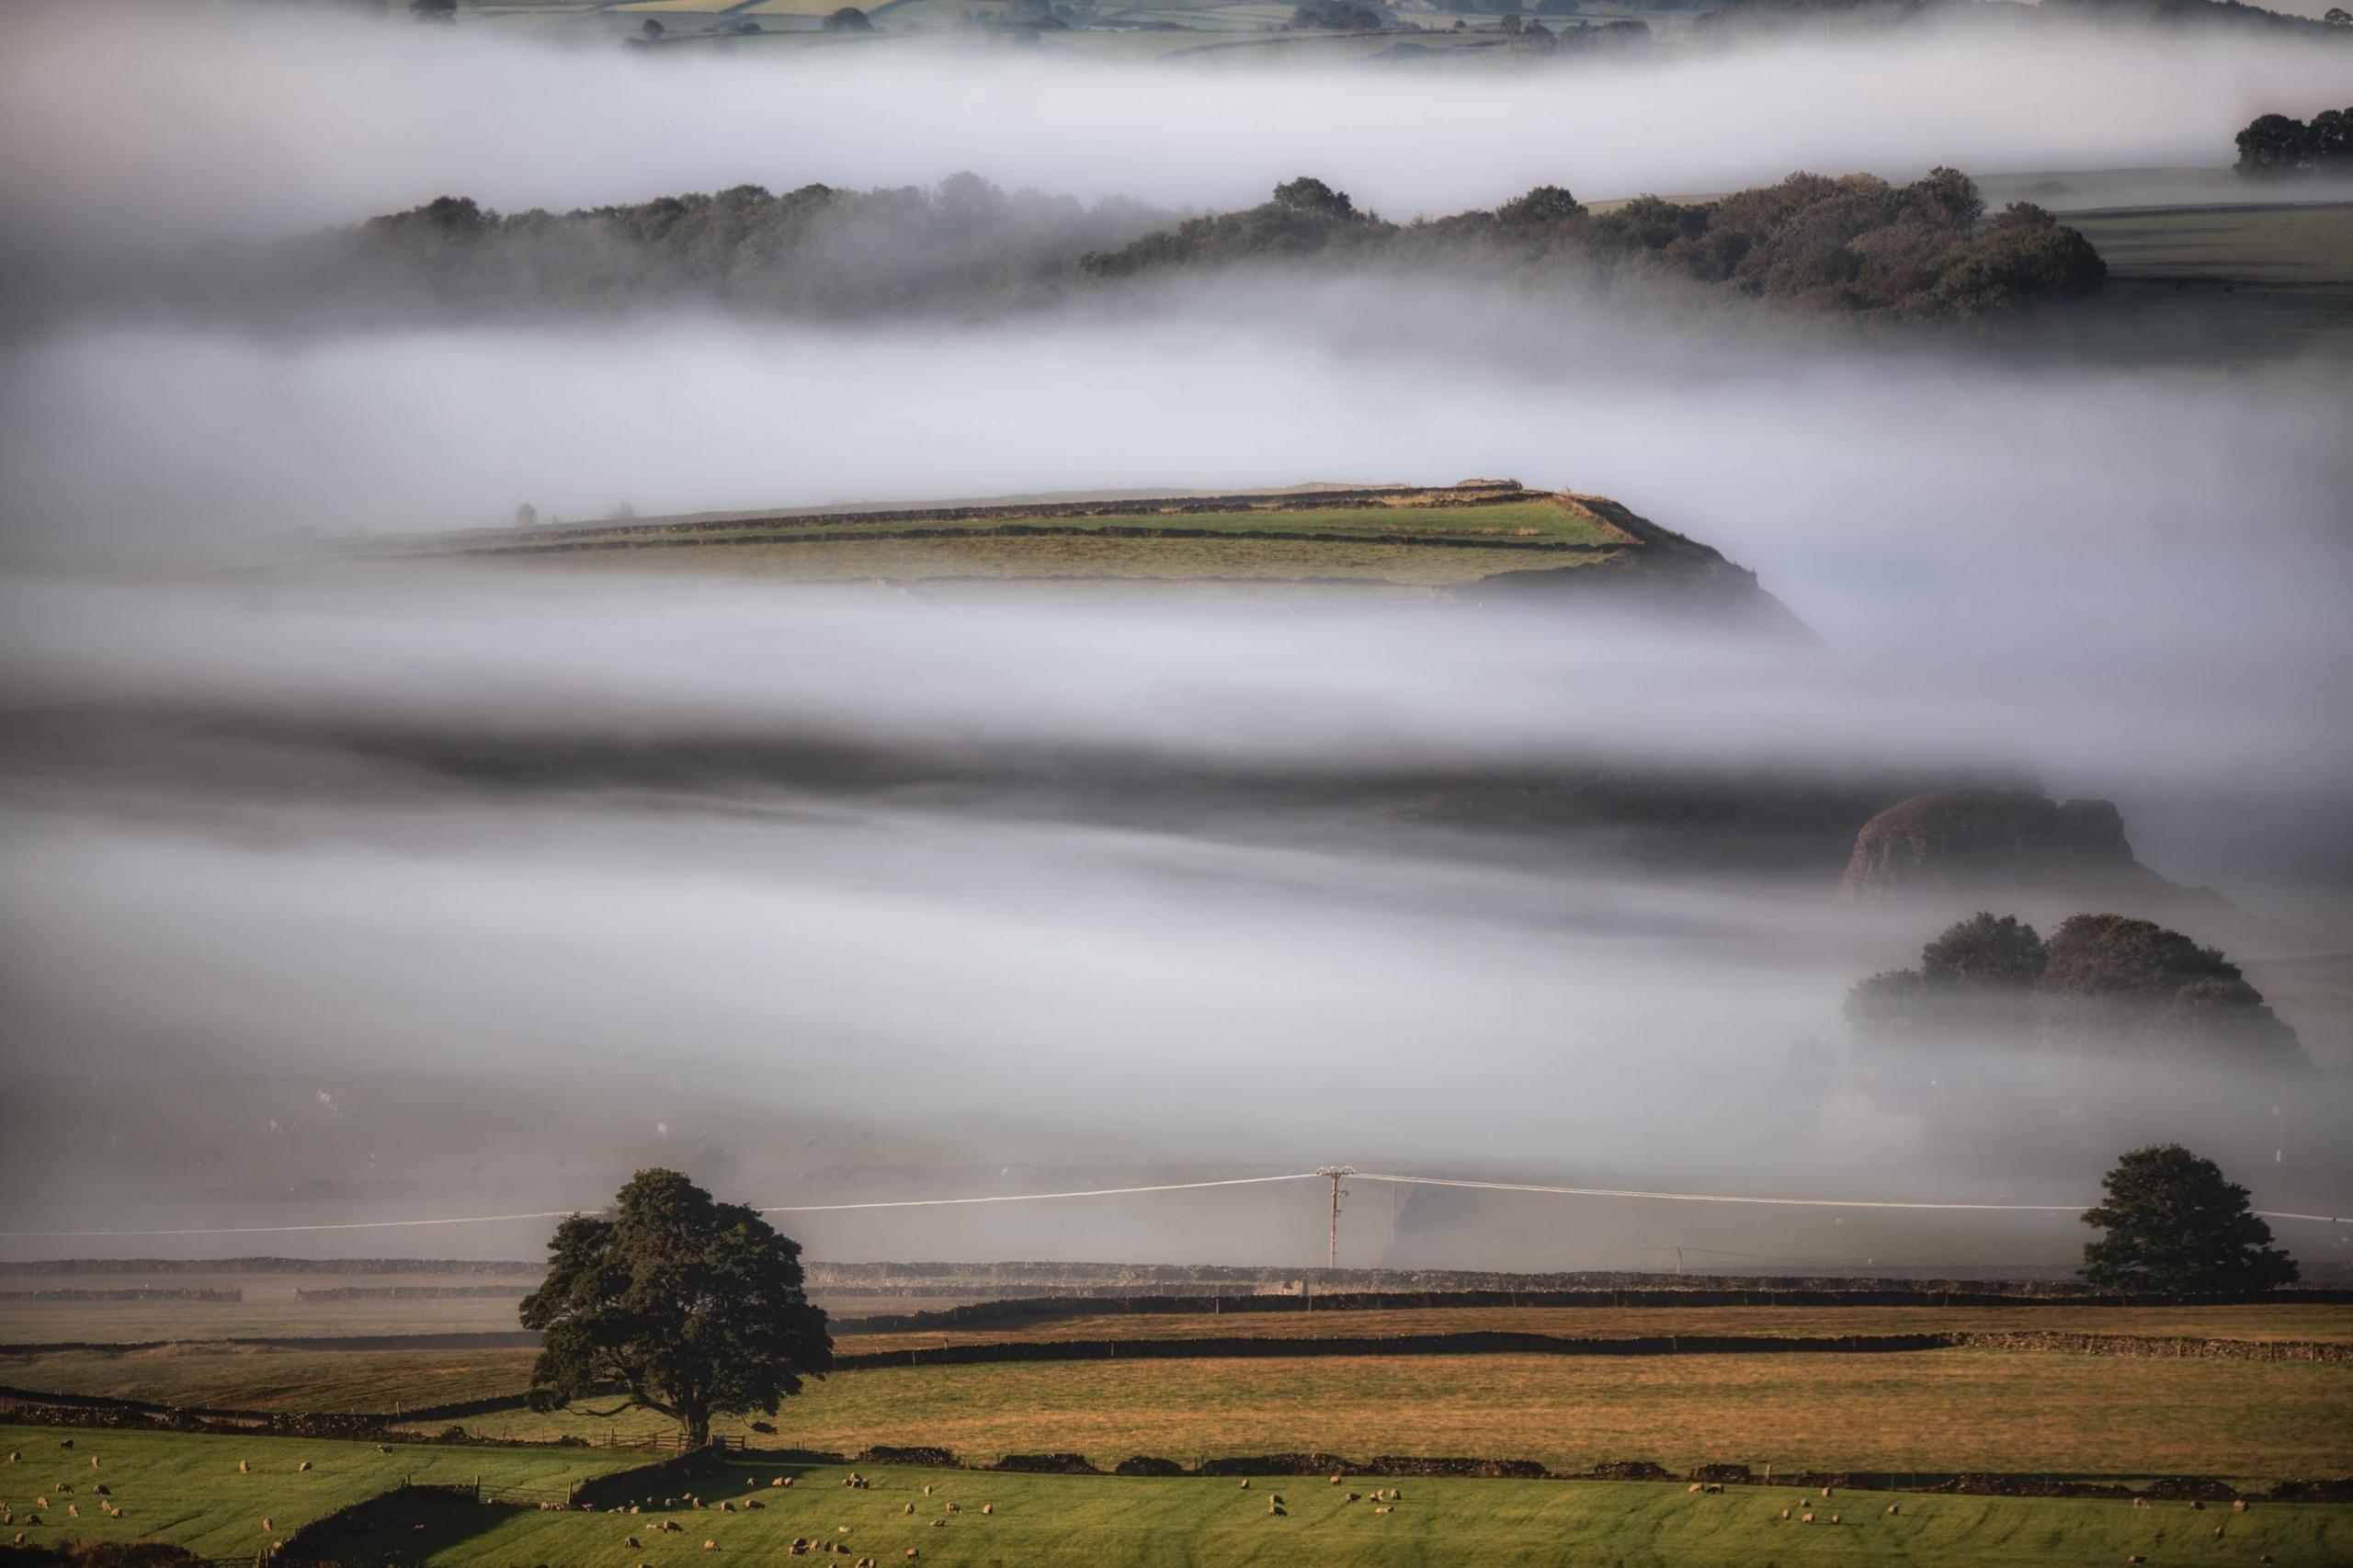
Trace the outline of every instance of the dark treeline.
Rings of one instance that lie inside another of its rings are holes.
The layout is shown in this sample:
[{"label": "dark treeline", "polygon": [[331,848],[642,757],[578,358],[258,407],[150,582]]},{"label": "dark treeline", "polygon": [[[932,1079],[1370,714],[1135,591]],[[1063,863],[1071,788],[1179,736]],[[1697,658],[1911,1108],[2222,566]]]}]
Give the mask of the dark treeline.
[{"label": "dark treeline", "polygon": [[1597,213],[1558,187],[1541,187],[1497,208],[1399,224],[1366,211],[1316,178],[1292,179],[1255,208],[1190,219],[1120,199],[1091,204],[1031,192],[1007,193],[970,174],[937,187],[851,192],[815,185],[779,195],[755,187],[570,212],[501,215],[460,197],[277,246],[260,268],[236,268],[234,288],[278,310],[295,301],[340,311],[610,311],[666,302],[708,302],[801,315],[988,311],[1040,305],[1134,280],[1251,265],[1320,275],[1376,267],[1561,282],[1665,281],[1821,313],[1942,321],[2002,313],[2082,297],[2099,288],[2107,269],[2088,242],[2039,209],[2021,204],[1989,219],[1973,182],[1946,168],[1911,185],[1806,174],[1714,201],[1681,203],[1648,197]]},{"label": "dark treeline", "polygon": [[1359,256],[1440,264],[1480,251],[1529,267],[1663,275],[1813,311],[1947,319],[1998,312],[2088,295],[2105,279],[2106,267],[2089,243],[2038,208],[2019,203],[1989,221],[1975,184],[1956,170],[1938,169],[1921,181],[1900,187],[1870,176],[1793,175],[1779,184],[1696,204],[1643,197],[1606,212],[1592,212],[1558,187],[1540,187],[1498,208],[1400,226],[1357,210],[1348,197],[1308,177],[1279,186],[1268,202],[1245,211],[1194,219],[1082,264],[1092,277],[1119,277],[1176,267]]},{"label": "dark treeline", "polygon": [[2243,177],[2264,179],[2314,178],[2353,178],[2353,107],[2320,112],[2308,122],[2276,113],[2260,116],[2237,133],[2235,172]]}]

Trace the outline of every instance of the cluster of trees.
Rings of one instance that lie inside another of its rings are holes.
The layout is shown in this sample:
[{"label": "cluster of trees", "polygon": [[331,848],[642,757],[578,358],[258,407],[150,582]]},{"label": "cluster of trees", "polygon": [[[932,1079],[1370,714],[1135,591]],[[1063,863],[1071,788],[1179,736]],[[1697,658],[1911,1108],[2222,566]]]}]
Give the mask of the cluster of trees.
[{"label": "cluster of trees", "polygon": [[1950,926],[1923,948],[1920,967],[1879,972],[1856,983],[1846,1001],[1847,1018],[1864,1041],[1881,1046],[1991,1042],[2075,1054],[2121,1051],[2141,1058],[2302,1074],[2312,1066],[2297,1036],[2221,951],[2150,922],[2113,914],[2077,915],[2064,921],[2048,940],[2017,917],[1982,912]]},{"label": "cluster of trees", "polygon": [[1660,277],[1821,312],[1931,319],[1976,316],[2080,297],[2100,286],[2106,267],[2084,237],[2028,205],[1988,218],[1972,182],[1944,169],[1915,184],[1806,175],[1711,202],[1682,204],[1650,197],[1595,213],[1560,187],[1542,186],[1493,210],[1392,224],[1315,177],[1292,179],[1251,209],[1188,219],[1137,203],[1008,192],[967,173],[934,187],[847,191],[816,185],[776,195],[757,186],[562,213],[534,210],[504,216],[457,196],[275,248],[260,267],[215,285],[184,277],[181,288],[241,290],[280,314],[305,301],[339,312],[609,310],[686,299],[810,314],[993,310],[1048,303],[1081,289],[1184,269],[1247,265],[1397,267],[1606,282],[1619,277]]},{"label": "cluster of trees", "polygon": [[2261,179],[2304,177],[2353,177],[2353,108],[2323,111],[2307,123],[2280,114],[2266,114],[2250,122],[2235,138],[2238,154],[2235,169],[2240,176]]},{"label": "cluster of trees", "polygon": [[1189,220],[1081,264],[1092,277],[1129,277],[1162,268],[1319,258],[1447,262],[1476,249],[1525,263],[1571,263],[1599,270],[1662,273],[1807,309],[1928,318],[1972,316],[2083,297],[2105,281],[2106,266],[2084,236],[2032,205],[2018,203],[1989,221],[1973,181],[1942,167],[1920,181],[1900,187],[1870,176],[1794,175],[1780,183],[1709,202],[1685,204],[1648,196],[1597,214],[1559,187],[1540,187],[1496,209],[1399,226],[1357,209],[1347,196],[1312,177],[1287,182],[1258,208]]},{"label": "cluster of trees", "polygon": [[968,173],[934,187],[850,191],[813,185],[778,194],[756,186],[561,213],[538,210],[502,215],[464,198],[444,197],[414,210],[283,244],[264,268],[258,292],[278,300],[314,300],[344,312],[423,308],[512,311],[616,309],[672,300],[722,301],[792,313],[861,313],[909,309],[993,309],[1050,301],[1074,282],[1077,257],[1098,246],[1120,244],[1171,220],[1166,212],[1117,198],[1091,204],[1030,191],[1009,193]]}]

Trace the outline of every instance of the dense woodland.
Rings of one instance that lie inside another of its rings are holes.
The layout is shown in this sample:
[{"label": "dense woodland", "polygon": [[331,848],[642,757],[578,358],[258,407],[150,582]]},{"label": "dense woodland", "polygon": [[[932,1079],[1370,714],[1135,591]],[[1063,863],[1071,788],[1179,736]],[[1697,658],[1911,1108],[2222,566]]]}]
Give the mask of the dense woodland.
[{"label": "dense woodland", "polygon": [[1714,201],[1680,203],[1652,197],[1593,212],[1559,187],[1541,187],[1497,208],[1399,224],[1358,209],[1349,197],[1310,176],[1291,180],[1250,210],[1188,218],[1116,199],[1092,205],[1031,192],[1007,193],[970,174],[935,187],[847,191],[815,185],[779,195],[756,187],[563,213],[536,210],[503,216],[459,197],[279,247],[264,268],[269,300],[308,299],[337,307],[607,310],[666,301],[708,301],[792,313],[983,310],[1035,304],[1165,277],[1246,266],[1314,274],[1381,267],[1606,284],[1622,278],[1668,281],[1820,313],[1940,320],[1998,314],[2084,297],[2099,288],[2107,268],[2087,241],[2040,210],[2022,203],[1990,218],[1972,181],[1946,168],[1911,185],[1804,174]]}]

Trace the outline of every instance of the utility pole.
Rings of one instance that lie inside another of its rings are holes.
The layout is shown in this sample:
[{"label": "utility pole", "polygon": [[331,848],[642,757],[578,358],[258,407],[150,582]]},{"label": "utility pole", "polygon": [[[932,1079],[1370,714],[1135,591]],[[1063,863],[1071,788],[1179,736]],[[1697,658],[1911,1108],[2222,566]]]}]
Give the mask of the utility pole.
[{"label": "utility pole", "polygon": [[1355,1174],[1353,1166],[1321,1166],[1316,1174],[1329,1179],[1331,1186],[1329,1267],[1336,1270],[1337,1235],[1342,1199],[1347,1195],[1340,1186],[1342,1178]]}]

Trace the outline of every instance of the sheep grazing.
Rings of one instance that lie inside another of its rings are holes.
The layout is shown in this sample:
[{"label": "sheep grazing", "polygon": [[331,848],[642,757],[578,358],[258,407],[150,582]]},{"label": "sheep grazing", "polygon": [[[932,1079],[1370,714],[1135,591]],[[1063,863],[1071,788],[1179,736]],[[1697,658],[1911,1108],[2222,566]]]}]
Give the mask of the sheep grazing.
[{"label": "sheep grazing", "polygon": [[1885,1511],[1888,1516],[1897,1516],[1900,1512],[1900,1505],[1892,1503],[1887,1507]]},{"label": "sheep grazing", "polygon": [[923,1494],[926,1496],[931,1495],[933,1492],[933,1485],[930,1483],[925,1483],[922,1489]]},{"label": "sheep grazing", "polygon": [[[1250,1488],[1251,1483],[1249,1478],[1244,1478],[1240,1483],[1240,1488],[1245,1490]],[[926,1488],[927,1493],[929,1488]]]},{"label": "sheep grazing", "polygon": [[388,1444],[380,1443],[376,1446],[378,1453],[388,1456],[392,1451]]},{"label": "sheep grazing", "polygon": [[2245,1498],[2234,1499],[2233,1506],[2234,1512],[2243,1514],[2248,1511],[2250,1505]]},{"label": "sheep grazing", "polygon": [[313,1467],[312,1462],[304,1460],[298,1464],[298,1472],[309,1472]]},{"label": "sheep grazing", "polygon": [[272,1530],[274,1527],[272,1518],[268,1517],[264,1517],[261,1521],[261,1528],[266,1532]]},{"label": "sheep grazing", "polygon": [[100,1460],[99,1456],[93,1454],[90,1459],[90,1463],[92,1468],[98,1468],[100,1464]]},{"label": "sheep grazing", "polygon": [[747,1510],[764,1510],[766,1506],[764,1503],[756,1499],[748,1500],[745,1506]]},{"label": "sheep grazing", "polygon": [[2152,1506],[2147,1498],[2136,1495],[2132,1499],[2132,1506],[2136,1509],[2146,1509]]},{"label": "sheep grazing", "polygon": [[248,1461],[241,1460],[238,1464],[238,1471],[240,1474],[249,1473],[250,1470]]},{"label": "sheep grazing", "polygon": [[1392,1506],[1381,1506],[1374,1508],[1372,1512],[1377,1515],[1386,1515],[1393,1512]]},{"label": "sheep grazing", "polygon": [[69,1437],[61,1441],[60,1448],[63,1449],[72,1449],[74,1446],[74,1439]]},{"label": "sheep grazing", "polygon": [[2212,1538],[2218,1540],[2224,1539],[2225,1531],[2223,1525],[2217,1525],[2212,1531]]},{"label": "sheep grazing", "polygon": [[942,1517],[935,1517],[931,1522],[932,1528],[944,1528],[947,1521],[943,1516]]},{"label": "sheep grazing", "polygon": [[910,1501],[904,1506],[903,1510],[904,1515],[912,1516],[916,1512],[914,1503]]},{"label": "sheep grazing", "polygon": [[639,1538],[633,1536],[626,1537],[623,1544],[626,1548],[634,1551],[642,1549]]},{"label": "sheep grazing", "polygon": [[1351,1503],[1359,1500],[1359,1494],[1350,1491],[1344,1495],[1344,1503]]},{"label": "sheep grazing", "polygon": [[1279,1506],[1284,1505],[1285,1500],[1279,1493],[1270,1494],[1270,1502],[1274,1505]]},{"label": "sheep grazing", "polygon": [[770,1484],[771,1488],[782,1489],[790,1486],[790,1479],[783,1476],[779,1476],[772,1479]]},{"label": "sheep grazing", "polygon": [[2134,1553],[2128,1556],[2127,1560],[2128,1565],[2137,1565],[2145,1563],[2146,1560],[2143,1554]]},{"label": "sheep grazing", "polygon": [[1687,1490],[1688,1494],[1697,1494],[1700,1493],[1702,1489],[1700,1484],[1697,1483],[1688,1483]]},{"label": "sheep grazing", "polygon": [[704,1551],[717,1551],[717,1544],[715,1540],[706,1539],[702,1548]]},{"label": "sheep grazing", "polygon": [[101,1496],[111,1496],[110,1487],[103,1483],[97,1485],[94,1489],[95,1494]]},{"label": "sheep grazing", "polygon": [[918,1548],[910,1547],[905,1550],[905,1557],[909,1560],[914,1560],[918,1558],[920,1554]]},{"label": "sheep grazing", "polygon": [[1830,1486],[1825,1486],[1821,1489],[1821,1496],[1825,1499],[1830,1498],[1833,1494],[1833,1490]]},{"label": "sheep grazing", "polygon": [[68,1504],[69,1517],[77,1518],[80,1517],[77,1504]]},{"label": "sheep grazing", "polygon": [[850,1527],[846,1524],[841,1524],[837,1526],[837,1533],[843,1534],[847,1534],[850,1532]]},{"label": "sheep grazing", "polygon": [[950,1501],[946,1506],[946,1511],[950,1514],[957,1514],[962,1511],[960,1504]]},{"label": "sheep grazing", "polygon": [[1779,1512],[1779,1518],[1783,1521],[1789,1521],[1791,1517],[1791,1509],[1785,1507]]},{"label": "sheep grazing", "polygon": [[2205,1506],[2203,1501],[2199,1499],[2191,1499],[2189,1506],[2192,1511],[2203,1511]]},{"label": "sheep grazing", "polygon": [[1329,1477],[1328,1484],[1338,1487],[1342,1483],[1342,1475],[1336,1472]]},{"label": "sheep grazing", "polygon": [[51,1506],[49,1497],[45,1495],[36,1496],[35,1503],[36,1507],[47,1507]]},{"label": "sheep grazing", "polygon": [[722,1512],[731,1514],[734,1512],[734,1508],[732,1502],[723,1501],[721,1506]]},{"label": "sheep grazing", "polygon": [[1814,1522],[1814,1514],[1810,1510],[1801,1515],[1799,1522],[1810,1525]]},{"label": "sheep grazing", "polygon": [[1834,1513],[1829,1517],[1828,1523],[1834,1526],[1839,1525],[1842,1521],[1841,1516],[1837,1513]]},{"label": "sheep grazing", "polygon": [[993,1504],[983,1504],[981,1508],[981,1513],[984,1516],[989,1516],[993,1515]]}]

